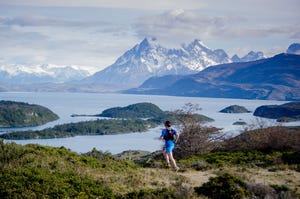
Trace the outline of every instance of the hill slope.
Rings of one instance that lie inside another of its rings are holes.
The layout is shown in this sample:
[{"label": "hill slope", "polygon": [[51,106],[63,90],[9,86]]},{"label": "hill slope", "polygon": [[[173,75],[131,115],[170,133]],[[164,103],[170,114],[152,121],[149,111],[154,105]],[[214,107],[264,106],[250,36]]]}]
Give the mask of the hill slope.
[{"label": "hill slope", "polygon": [[[125,198],[198,198],[194,188],[201,186],[204,182],[211,181],[210,177],[227,173],[239,177],[250,186],[246,187],[251,193],[250,198],[258,197],[263,198],[269,197],[274,198],[281,198],[278,196],[288,196],[284,198],[299,198],[299,182],[300,176],[299,169],[299,150],[284,151],[280,150],[263,152],[256,150],[240,150],[240,140],[239,136],[228,143],[233,148],[229,152],[222,150],[181,159],[176,158],[182,172],[176,173],[163,167],[164,163],[163,156],[160,151],[138,158],[136,164],[132,161],[136,152],[130,153],[123,153],[125,160],[117,158],[106,152],[104,153],[95,149],[85,154],[78,154],[63,147],[57,148],[32,144],[23,146],[12,143],[5,143],[0,139],[0,185],[0,198]],[[288,130],[288,137],[285,130],[281,129],[275,138],[271,132],[271,137],[275,140],[282,137],[275,147],[282,142],[286,146],[295,143],[298,149],[299,127]],[[258,147],[254,142],[247,142],[260,135],[259,140],[265,147],[266,138],[274,149],[274,144],[264,135],[265,129],[258,133],[254,132],[243,136],[243,147]],[[236,184],[232,182],[222,189],[217,189],[228,193],[232,188],[236,188]],[[288,138],[291,142],[285,142]]]},{"label": "hill slope", "polygon": [[274,119],[287,118],[289,118],[295,120],[300,120],[300,102],[289,102],[291,103],[287,103],[280,105],[271,105],[261,106],[256,109],[254,113],[255,116],[257,116]]},{"label": "hill slope", "polygon": [[[300,99],[300,56],[292,54],[280,54],[270,58],[250,62],[225,64],[216,66],[212,66],[194,75],[183,76],[174,82],[167,84],[164,77],[158,78],[155,79],[155,84],[149,80],[140,87],[136,89],[125,91],[125,93],[150,94],[179,95],[177,96],[189,96],[231,98],[258,99],[289,100],[296,100]],[[158,87],[155,85],[165,85],[165,87]]]},{"label": "hill slope", "polygon": [[41,125],[51,121],[57,120],[59,118],[57,115],[47,108],[39,105],[30,104],[21,102],[5,101],[0,101],[0,127],[15,127],[34,126]]},{"label": "hill slope", "polygon": [[154,118],[161,117],[166,115],[167,114],[163,111],[157,106],[151,103],[136,103],[138,104],[134,104],[124,107],[116,107],[104,110],[101,114],[95,116],[105,117],[118,118]]}]

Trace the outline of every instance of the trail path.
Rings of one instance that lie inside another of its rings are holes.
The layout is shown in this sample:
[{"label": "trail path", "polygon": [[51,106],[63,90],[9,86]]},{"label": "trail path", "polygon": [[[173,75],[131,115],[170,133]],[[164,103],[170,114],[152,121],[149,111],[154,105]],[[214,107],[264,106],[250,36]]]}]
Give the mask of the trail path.
[{"label": "trail path", "polygon": [[214,177],[217,175],[213,174],[213,171],[200,171],[188,170],[190,171],[180,172],[177,174],[186,177],[190,182],[192,186],[201,186],[203,183],[208,182],[210,177]]}]

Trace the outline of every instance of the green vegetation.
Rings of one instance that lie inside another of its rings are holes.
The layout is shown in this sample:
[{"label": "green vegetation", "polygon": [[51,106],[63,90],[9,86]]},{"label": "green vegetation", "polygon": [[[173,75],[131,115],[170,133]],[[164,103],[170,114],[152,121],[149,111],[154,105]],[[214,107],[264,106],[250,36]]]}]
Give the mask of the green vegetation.
[{"label": "green vegetation", "polygon": [[[9,133],[4,134],[0,135],[0,138],[17,140],[24,139],[43,139],[60,138],[77,136],[82,135],[103,135],[118,134],[136,132],[145,132],[150,128],[154,128],[168,119],[177,123],[185,116],[178,113],[164,112],[157,107],[157,106],[150,103],[140,103],[128,106],[124,108],[116,108],[108,109],[103,112],[108,117],[113,117],[119,119],[100,119],[93,121],[86,121],[82,122],[57,125],[52,128],[48,128],[43,130],[35,131],[21,131]],[[197,114],[193,114],[193,117],[199,122],[204,122],[211,121],[213,120],[203,115]],[[103,114],[98,116],[104,116]]]},{"label": "green vegetation", "polygon": [[234,125],[247,125],[247,123],[243,121],[237,121],[232,124]]},{"label": "green vegetation", "polygon": [[[140,118],[145,119],[146,117],[148,121],[151,121],[155,123],[160,124],[167,120],[172,121],[173,124],[181,123],[179,122],[186,116],[181,112],[176,112],[178,111],[173,112],[163,111],[157,106],[151,103],[147,103],[143,102],[145,103],[140,103],[134,104],[124,107],[116,107],[104,110],[101,114],[95,116],[97,116],[115,118],[124,118],[129,119],[136,118]],[[214,120],[206,116],[199,114],[193,114],[193,118],[195,118],[198,122],[202,122],[201,123],[214,121]]]},{"label": "green vegetation", "polygon": [[213,198],[218,199],[216,198],[229,199],[239,199],[244,198],[249,195],[250,195],[245,183],[243,180],[237,177],[227,173],[225,173],[217,177],[211,178],[210,177],[209,182],[205,183],[200,187],[195,187],[195,189],[196,193],[205,195],[209,197],[209,198]]},{"label": "green vegetation", "polygon": [[267,152],[277,150],[291,150],[300,151],[300,147],[299,143],[300,137],[300,127],[291,127],[275,126],[273,127],[263,128],[251,130],[246,130],[238,136],[228,139],[224,142],[223,147],[224,149],[229,151],[248,150],[258,150]]},{"label": "green vegetation", "polygon": [[44,124],[51,121],[57,120],[59,117],[54,113],[50,110],[42,106],[31,104],[21,102],[5,101],[0,101],[0,127],[16,127],[35,126]]},{"label": "green vegetation", "polygon": [[[89,153],[80,155],[69,150],[63,147],[58,148],[42,146],[33,144],[23,146],[12,143],[4,143],[0,139],[0,198],[133,198],[139,198],[143,197],[150,198],[158,198],[167,197],[177,198],[177,191],[172,188],[175,183],[179,184],[181,179],[169,173],[142,169],[134,163],[114,158],[112,155],[94,149]],[[163,177],[169,185],[164,184],[161,180]]]},{"label": "green vegetation", "polygon": [[232,105],[230,106],[225,108],[220,111],[220,112],[225,113],[248,113],[251,111],[248,111],[245,107],[237,105]]},{"label": "green vegetation", "polygon": [[105,117],[116,118],[152,118],[165,117],[166,115],[167,114],[163,111],[157,106],[151,103],[136,103],[138,104],[134,104],[124,107],[116,107],[104,110],[101,114],[95,116]]},{"label": "green vegetation", "polygon": [[81,135],[98,135],[117,134],[135,132],[143,132],[151,128],[156,126],[158,124],[144,120],[137,119],[135,120],[115,120],[99,119],[94,121],[84,121],[82,122],[57,125],[52,128],[48,128],[43,130],[37,131],[26,131],[14,132],[0,135],[1,138],[8,139],[16,139],[14,140],[23,139],[40,139],[59,138],[76,136]]},{"label": "green vegetation", "polygon": [[[180,168],[178,174],[164,168],[165,163],[161,151],[151,153],[143,151],[127,151],[115,156],[95,149],[85,154],[77,154],[63,147],[58,148],[42,146],[34,144],[23,146],[12,143],[5,143],[0,139],[0,198],[151,198],[250,198],[299,198],[300,194],[299,184],[300,174],[300,150],[299,145],[300,127],[275,127],[246,130],[240,135],[226,140],[220,133],[218,129],[211,127],[203,127],[190,111],[195,107],[189,106],[190,110],[180,112],[178,121],[182,128],[181,138],[177,144],[174,155]],[[144,125],[150,125],[149,121],[142,120],[106,120],[108,125],[113,121],[121,124],[112,126],[122,128],[131,121],[135,127],[135,122],[140,122]],[[78,124],[78,128],[85,126],[85,131],[91,130],[90,125]],[[89,122],[101,123],[101,120]]]},{"label": "green vegetation", "polygon": [[[245,166],[250,168],[254,168],[258,167],[265,168],[275,166],[279,163],[283,163],[287,165],[291,165],[291,169],[299,170],[300,164],[299,159],[300,152],[288,151],[281,151],[267,152],[256,150],[243,150],[239,151],[232,152],[228,151],[218,151],[197,155],[192,156],[184,158],[178,160],[178,164],[182,167],[202,171],[209,169],[230,166],[228,167],[237,166]],[[155,152],[151,154],[140,154],[140,157],[131,155],[130,158],[132,160],[136,163],[142,166],[161,167],[163,159],[158,157],[162,155]],[[119,159],[129,159],[128,153],[123,156],[119,154]]]},{"label": "green vegetation", "polygon": [[258,107],[255,111],[254,114],[256,116],[274,119],[278,119],[277,120],[282,122],[299,121],[300,119],[300,102],[289,102],[291,103],[287,103],[280,105],[267,105]]},{"label": "green vegetation", "polygon": [[[101,114],[95,115],[96,116],[106,117],[113,118],[134,119],[138,118],[143,119],[147,119],[154,122],[158,123],[162,123],[166,120],[170,120],[174,123],[178,123],[184,116],[185,115],[180,112],[173,112],[163,111],[157,106],[151,103],[149,103],[143,102],[145,103],[140,103],[134,104],[124,107],[116,107],[104,110]],[[204,122],[210,122],[215,120],[200,114],[193,114],[193,117],[198,121],[203,123]]]},{"label": "green vegetation", "polygon": [[[179,173],[175,174],[171,171],[164,169],[164,160],[160,151],[152,153],[141,151],[129,151],[113,156],[109,153],[104,153],[95,149],[88,153],[79,155],[63,147],[58,148],[42,146],[34,144],[23,146],[12,143],[4,143],[1,139],[0,147],[0,198],[194,198],[198,197],[219,198],[263,198],[267,197],[276,198],[296,198],[300,196],[298,186],[300,174],[299,150],[289,147],[292,143],[286,143],[287,146],[280,149],[275,145],[267,150],[263,148],[254,149],[254,145],[242,150],[230,147],[226,144],[227,140],[213,151],[200,153],[185,157],[177,158],[177,162],[181,169]],[[254,134],[246,133],[242,139],[253,139]],[[296,139],[299,132],[289,135]],[[282,128],[281,131],[289,132],[289,128]],[[212,178],[204,180],[204,175]],[[262,128],[259,133],[265,133]],[[263,179],[264,184],[260,183]]]}]

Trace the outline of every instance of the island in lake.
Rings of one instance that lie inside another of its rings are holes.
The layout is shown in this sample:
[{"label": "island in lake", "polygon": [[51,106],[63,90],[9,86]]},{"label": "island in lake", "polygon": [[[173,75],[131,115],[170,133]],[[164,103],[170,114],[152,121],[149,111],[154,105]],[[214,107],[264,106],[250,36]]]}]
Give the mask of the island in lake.
[{"label": "island in lake", "polygon": [[280,105],[266,105],[258,107],[255,111],[253,115],[256,116],[273,119],[277,119],[277,121],[282,122],[299,121],[300,119],[300,102],[289,102],[291,103],[287,103]]},{"label": "island in lake", "polygon": [[[166,120],[170,120],[174,124],[176,124],[177,120],[184,116],[183,115],[165,111],[162,110],[157,106],[151,103],[138,103],[123,107],[116,107],[104,110],[101,114],[93,115],[98,117],[102,117],[106,116],[108,119],[99,119],[92,121],[87,121],[57,125],[51,128],[41,130],[33,131],[21,131],[8,133],[0,135],[0,138],[9,139],[41,139],[60,138],[77,136],[82,135],[101,135],[116,134],[136,132],[144,132],[150,129],[162,124]],[[212,119],[200,114],[194,114],[193,116],[200,122],[205,122],[214,121]]]},{"label": "island in lake", "polygon": [[252,111],[247,110],[245,107],[237,105],[233,105],[229,106],[225,108],[218,112],[225,113],[248,113]]},{"label": "island in lake", "polygon": [[19,127],[36,126],[40,125],[59,119],[58,115],[57,115],[53,112],[47,108],[39,105],[34,104],[30,104],[22,102],[8,101],[0,101],[0,127]]}]

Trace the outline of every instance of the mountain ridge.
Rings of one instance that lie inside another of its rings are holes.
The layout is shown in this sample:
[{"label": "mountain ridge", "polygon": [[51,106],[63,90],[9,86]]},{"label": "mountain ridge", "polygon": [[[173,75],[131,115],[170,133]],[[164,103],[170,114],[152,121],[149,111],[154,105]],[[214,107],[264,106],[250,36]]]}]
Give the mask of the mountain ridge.
[{"label": "mountain ridge", "polygon": [[[274,57],[251,62],[222,64],[223,65],[212,66],[196,74],[183,76],[180,77],[171,84],[166,84],[164,77],[158,78],[155,79],[155,85],[151,79],[149,79],[141,86],[135,89],[124,91],[125,93],[144,94],[159,94],[183,96],[231,98],[286,100],[300,100],[300,55],[288,54],[283,53],[274,56]],[[159,87],[155,86],[157,85],[162,85]]]},{"label": "mountain ridge", "polygon": [[[210,66],[219,64],[232,62],[227,53],[221,49],[212,50],[205,46],[202,41],[196,39],[189,44],[188,45],[182,44],[179,49],[169,49],[161,46],[155,38],[145,38],[144,40],[126,52],[115,61],[115,63],[89,77],[88,77],[81,81],[82,84],[98,84],[119,86],[120,84],[124,85],[128,88],[136,87],[142,84],[146,80],[151,77],[157,77],[167,75],[181,75],[194,74]],[[260,52],[256,53],[252,51],[252,57],[257,58],[262,58],[263,54]],[[242,59],[238,58],[240,62]]]},{"label": "mountain ridge", "polygon": [[84,69],[81,67],[73,65],[65,65],[43,64],[34,65],[28,64],[2,64],[0,67],[0,83],[5,83],[20,84],[27,83],[25,84],[36,83],[59,83],[79,80],[88,76],[91,75],[89,71]]}]

